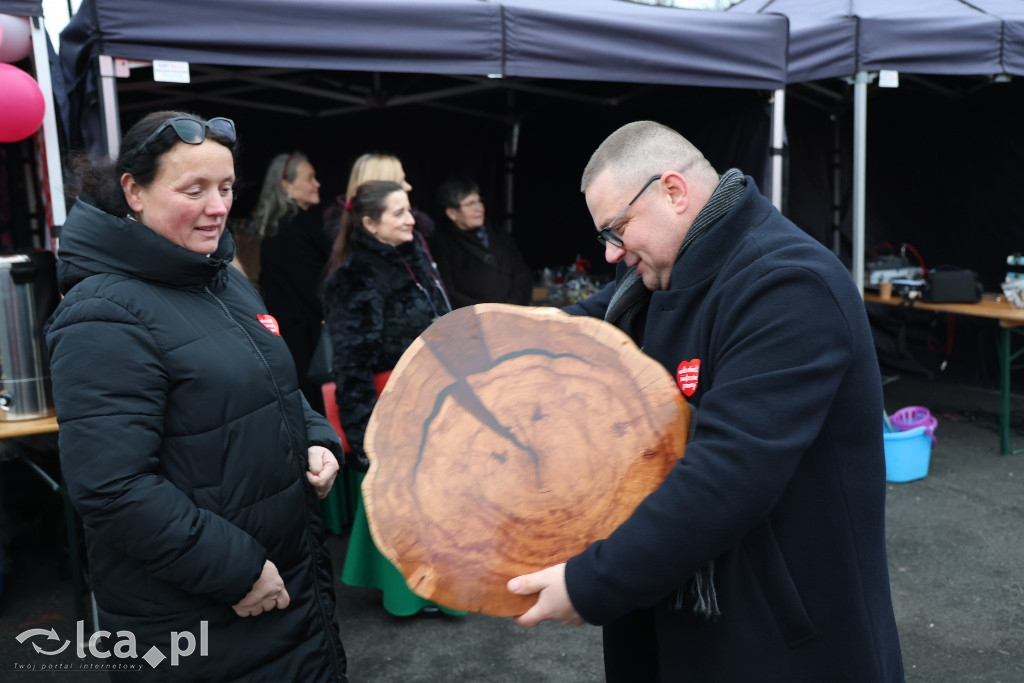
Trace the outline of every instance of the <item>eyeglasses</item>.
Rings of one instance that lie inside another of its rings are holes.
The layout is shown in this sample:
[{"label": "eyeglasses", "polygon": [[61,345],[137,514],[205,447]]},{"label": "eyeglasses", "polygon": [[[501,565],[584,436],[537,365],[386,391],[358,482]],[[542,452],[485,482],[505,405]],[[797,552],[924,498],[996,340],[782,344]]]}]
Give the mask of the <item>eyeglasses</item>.
[{"label": "eyeglasses", "polygon": [[212,118],[205,122],[189,116],[171,117],[162,124],[140,145],[140,149],[146,146],[160,135],[166,128],[171,127],[182,142],[195,145],[203,142],[206,138],[206,129],[212,130],[224,136],[231,142],[236,141],[236,131],[234,122],[230,118],[220,117]]},{"label": "eyeglasses", "polygon": [[459,205],[460,209],[465,209],[473,207],[482,206],[484,203],[481,198],[478,197],[473,199],[462,201]]},{"label": "eyeglasses", "polygon": [[597,240],[603,245],[610,244],[617,248],[623,248],[624,244],[623,240],[613,232],[615,226],[625,215],[629,208],[634,204],[650,185],[661,178],[661,175],[654,175],[648,180],[622,211],[605,227],[600,230],[596,236]]}]

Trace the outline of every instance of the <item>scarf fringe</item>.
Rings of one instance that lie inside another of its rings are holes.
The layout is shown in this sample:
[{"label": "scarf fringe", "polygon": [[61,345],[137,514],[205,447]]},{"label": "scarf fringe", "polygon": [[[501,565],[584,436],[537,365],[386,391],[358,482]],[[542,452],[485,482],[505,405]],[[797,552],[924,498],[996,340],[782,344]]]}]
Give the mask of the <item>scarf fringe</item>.
[{"label": "scarf fringe", "polygon": [[717,593],[714,582],[714,574],[715,562],[711,560],[695,573],[686,589],[681,589],[677,592],[674,610],[681,611],[685,602],[685,596],[687,592],[693,601],[692,611],[694,615],[710,620],[721,615],[718,603]]}]

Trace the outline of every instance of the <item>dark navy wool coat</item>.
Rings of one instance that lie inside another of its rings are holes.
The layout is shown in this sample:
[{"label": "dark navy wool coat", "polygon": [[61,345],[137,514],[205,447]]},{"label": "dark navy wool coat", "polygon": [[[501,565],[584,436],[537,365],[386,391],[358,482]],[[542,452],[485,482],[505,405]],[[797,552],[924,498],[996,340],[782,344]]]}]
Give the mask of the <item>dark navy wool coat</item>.
[{"label": "dark navy wool coat", "polygon": [[[662,484],[618,530],[568,562],[565,576],[572,604],[589,623],[605,625],[606,666],[609,681],[679,681],[811,683],[902,681],[902,663],[890,594],[884,531],[885,488],[880,375],[863,302],[847,270],[828,250],[781,216],[748,180],[740,201],[674,264],[669,290],[652,293],[641,347],[674,375],[695,410],[695,426],[684,456]],[[692,613],[693,600],[686,590],[692,576],[711,559],[721,616],[708,620]],[[603,317],[611,292],[604,290],[568,311]]]},{"label": "dark navy wool coat", "polygon": [[430,240],[431,251],[454,308],[489,302],[507,303],[524,305],[530,303],[532,292],[532,274],[523,259],[512,236],[501,227],[487,227],[488,247],[484,247],[474,231],[463,231],[449,221],[442,221]]}]

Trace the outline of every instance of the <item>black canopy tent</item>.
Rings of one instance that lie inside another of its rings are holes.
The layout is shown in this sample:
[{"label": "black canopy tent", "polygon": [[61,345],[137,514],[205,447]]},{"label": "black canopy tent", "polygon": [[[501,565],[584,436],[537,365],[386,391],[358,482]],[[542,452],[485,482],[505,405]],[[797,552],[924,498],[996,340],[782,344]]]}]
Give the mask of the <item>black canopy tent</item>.
[{"label": "black canopy tent", "polygon": [[1001,59],[1005,72],[1018,75],[1024,73],[1024,4],[1018,0],[976,0],[973,4],[986,12],[1000,17],[1003,21],[1003,42]]},{"label": "black canopy tent", "polygon": [[[158,108],[196,108],[203,112],[235,114],[251,154],[255,146],[288,145],[318,152],[317,168],[333,192],[343,189],[340,174],[354,156],[374,148],[398,152],[414,185],[413,202],[422,204],[445,172],[467,169],[510,205],[515,194],[517,236],[567,262],[585,242],[595,264],[601,259],[584,229],[591,228],[578,193],[578,174],[594,145],[625,117],[663,118],[671,125],[701,109],[692,103],[667,103],[685,85],[747,95],[739,105],[723,103],[728,121],[757,122],[750,135],[738,140],[734,130],[718,131],[725,161],[762,177],[769,149],[767,95],[779,89],[785,78],[786,19],[778,16],[746,16],[646,6],[615,0],[540,2],[533,0],[357,0],[341,3],[330,0],[211,0],[183,11],[159,0],[86,0],[61,36],[61,58],[71,93],[72,143],[95,154],[105,153],[120,135],[119,115],[134,116]],[[189,85],[153,83],[147,67],[155,58],[189,62],[193,79]],[[584,151],[551,156],[550,143],[578,144]],[[568,164],[554,180],[553,158]],[[261,164],[247,162],[246,175],[252,178]],[[500,219],[499,207],[492,204],[491,219]],[[114,79],[119,66],[130,78]],[[283,149],[265,150],[266,159]],[[580,224],[573,234],[563,226]]]},{"label": "black canopy tent", "polygon": [[[985,9],[985,3],[956,0],[807,0],[743,0],[728,9],[729,13],[779,14],[786,17],[790,24],[789,67],[787,81],[793,83],[849,76],[859,71],[895,70],[908,73],[973,75],[1002,72],[1001,54],[1008,46],[1002,36],[1004,21],[999,13]],[[997,5],[1020,6],[1019,0],[990,0],[993,9]]]},{"label": "black canopy tent", "polygon": [[[890,0],[744,0],[730,8],[729,13],[783,14],[790,22],[788,90],[797,94],[804,83],[820,81],[806,86],[835,97],[829,106],[836,121],[851,115],[852,141],[851,257],[855,277],[862,282],[864,270],[863,259],[869,247],[866,205],[867,184],[880,188],[871,197],[893,195],[880,181],[888,175],[882,171],[868,181],[867,134],[868,86],[880,70],[896,71],[918,89],[928,88],[945,100],[956,96],[957,88],[970,92],[980,83],[1024,75],[1024,39],[1024,4],[1018,0],[984,0],[965,2],[958,0],[915,0],[898,3]],[[844,78],[853,86],[829,90],[822,87],[820,80]],[[896,142],[896,152],[918,143],[918,139],[904,137]],[[907,211],[891,211],[891,204],[874,215],[907,215]],[[954,149],[959,135],[971,136],[972,131],[950,130]],[[947,85],[951,76],[970,78],[951,88]],[[1005,128],[990,128],[981,119],[976,123],[1001,136]],[[950,113],[956,110],[941,101],[934,104]],[[956,232],[955,225],[941,231],[947,236]],[[883,96],[877,87],[872,92],[876,100]],[[936,117],[942,112],[929,112],[923,116]],[[921,119],[921,129],[927,128],[928,121]],[[909,196],[900,192],[899,199],[906,200]],[[916,157],[906,153],[908,161]]]},{"label": "black canopy tent", "polygon": [[[775,204],[781,207],[782,187],[782,126],[784,115],[785,48],[788,32],[787,21],[776,15],[774,25],[742,22],[723,23],[723,13],[653,6],[617,0],[564,0],[554,3],[543,0],[503,0],[505,28],[505,68],[508,76],[583,81],[620,81],[628,83],[770,91],[771,128],[759,136],[756,124],[746,129],[750,136],[750,150],[742,167],[756,177]],[[760,168],[756,157],[771,150],[771,169]],[[724,138],[735,138],[735,129],[723,128],[718,135],[718,144]],[[660,118],[661,112],[645,117]]]},{"label": "black canopy tent", "polygon": [[500,75],[773,89],[785,81],[786,20],[778,16],[727,16],[721,13],[660,7],[612,0],[372,0],[215,0],[180,11],[158,0],[140,0],[128,3],[111,0],[85,0],[62,37],[77,54],[92,38],[104,53],[132,59],[165,59],[224,65],[453,74]]},{"label": "black canopy tent", "polygon": [[[1019,0],[906,0],[743,0],[729,12],[781,13],[791,21],[787,124],[801,133],[790,140],[789,215],[806,228],[827,223],[851,238],[850,259],[859,278],[865,253],[908,245],[908,256],[928,267],[955,265],[978,271],[986,290],[997,290],[1006,272],[1006,255],[1021,250],[1024,208],[1018,200],[1024,145],[1018,119],[1024,100],[1021,54],[1024,49],[1024,3]],[[873,315],[880,358],[885,366],[898,372],[932,372],[941,368],[948,378],[997,386],[994,327],[967,317],[956,322],[914,318],[881,310]],[[898,71],[899,88],[878,87],[881,70]]]},{"label": "black canopy tent", "polygon": [[0,0],[0,14],[6,14],[14,16],[18,16],[39,17],[43,16],[42,5],[41,0]]},{"label": "black canopy tent", "polygon": [[[766,89],[780,88],[785,80],[786,20],[777,16],[753,17],[639,5],[618,0],[564,0],[554,3],[531,0],[350,0],[341,4],[332,0],[214,0],[189,7],[188,13],[158,0],[85,0],[61,37],[61,57],[76,100],[89,99],[85,92],[95,59],[103,55],[131,60],[174,60],[201,65],[450,75],[498,78],[521,77]],[[497,88],[497,84],[475,84],[461,88]],[[439,98],[451,95],[450,86],[437,92]],[[287,76],[279,70],[272,75],[280,81]]]},{"label": "black canopy tent", "polygon": [[[606,110],[612,102],[623,113],[672,120],[682,110],[706,109],[721,118],[721,110],[681,87],[668,97],[660,84],[777,91],[784,80],[791,95],[805,100],[827,95],[824,107],[854,134],[856,149],[865,146],[867,82],[878,69],[898,69],[904,78],[899,97],[915,86],[912,74],[927,74],[940,94],[945,75],[1019,74],[1024,62],[1020,0],[920,0],[898,3],[874,0],[745,0],[724,13],[674,9],[614,0],[451,0],[261,1],[215,0],[182,13],[156,0],[125,3],[114,0],[86,0],[63,37],[62,60],[79,89],[88,78],[97,82],[95,60],[100,54],[144,61],[159,58],[190,61],[194,82],[187,88],[132,79],[112,89],[121,94],[120,111],[136,111],[198,99],[220,112],[237,104],[280,113],[277,126],[287,116],[304,116],[311,129],[340,128],[347,139],[375,119],[388,120],[399,138],[451,137],[482,145],[477,131],[493,125],[504,131],[487,137],[485,154],[504,156],[507,163],[525,165],[532,131],[547,131],[582,162],[592,143],[590,125],[608,130],[618,120]],[[797,125],[793,141],[828,159],[835,134],[829,129],[822,140]],[[805,198],[809,186],[828,187],[832,170],[827,164],[811,169],[814,179],[795,178],[791,196]],[[415,102],[430,108],[436,116],[389,117],[387,110]],[[465,150],[427,148],[424,155],[433,166],[467,154]],[[854,264],[863,256],[866,228],[848,226]],[[854,195],[863,194],[867,161],[853,152],[846,152],[856,169]],[[791,216],[813,233],[820,218],[801,219],[802,201],[789,206]],[[466,114],[479,120],[442,130],[437,126]],[[864,199],[851,201],[856,224],[864,224]],[[762,123],[743,132],[767,147]],[[104,100],[96,94],[75,100],[96,108]],[[831,225],[834,198],[829,195],[823,208]],[[645,96],[648,108],[622,106]],[[339,115],[366,112],[364,118],[339,120]],[[850,107],[853,92],[864,96],[861,105]],[[871,88],[876,102],[892,94]],[[427,178],[430,169],[421,168],[410,177]],[[335,142],[327,132],[318,142],[330,146]],[[571,203],[573,187],[559,195]],[[769,145],[781,149],[781,133]],[[760,175],[749,161],[743,169]],[[309,82],[312,69],[322,77]],[[97,110],[84,119],[98,121]],[[859,72],[865,82],[852,84]]]},{"label": "black canopy tent", "polygon": [[780,88],[786,78],[787,20],[774,15],[772,23],[739,21],[717,12],[679,9],[612,0],[501,0],[505,33],[505,74],[510,76],[755,89],[770,90]]},{"label": "black canopy tent", "polygon": [[[341,3],[319,0],[280,1],[270,0],[220,0],[195,4],[186,12],[158,0],[145,0],[127,3],[114,0],[85,0],[61,35],[61,59],[70,84],[74,118],[80,122],[82,146],[93,154],[116,152],[120,134],[112,60],[170,60],[202,65],[258,67],[276,70],[254,76],[285,85],[290,70],[342,70],[484,75],[501,71],[500,7],[469,0],[357,0]],[[233,75],[212,71],[223,98],[231,99]],[[351,97],[340,97],[332,101],[355,103]],[[270,86],[250,81],[249,86]],[[444,22],[430,20],[444,15]]]},{"label": "black canopy tent", "polygon": [[[847,256],[855,263],[877,239],[927,243],[928,265],[955,262],[982,271],[987,288],[996,287],[999,267],[970,259],[1019,249],[1022,208],[1015,202],[1023,153],[1015,121],[1022,99],[1019,76],[1024,70],[1024,24],[1021,0],[745,0],[725,13],[691,11],[612,0],[480,0],[292,1],[214,0],[183,12],[158,1],[86,0],[67,33],[61,59],[76,88],[76,105],[90,116],[75,118],[77,130],[100,130],[98,57],[119,57],[130,76],[110,88],[120,98],[113,110],[131,114],[166,106],[200,106],[211,113],[258,112],[241,126],[247,140],[299,146],[336,159],[339,168],[368,146],[399,152],[419,193],[438,172],[484,157],[499,158],[493,184],[500,186],[515,164],[516,233],[534,244],[567,232],[586,244],[590,225],[578,197],[577,175],[592,147],[613,127],[633,118],[656,118],[685,131],[721,165],[737,165],[758,177],[758,160],[732,161],[753,150],[781,149],[781,135],[768,142],[765,92],[789,92],[789,216],[827,242],[826,226],[838,225],[854,244]],[[193,78],[189,86],[150,82],[144,65],[157,58],[190,61]],[[900,89],[881,89],[873,79],[880,68],[900,71]],[[857,187],[850,189],[850,175],[834,181],[838,165],[856,169]],[[873,110],[870,149],[865,136],[868,98]],[[719,134],[702,137],[705,125]]]}]

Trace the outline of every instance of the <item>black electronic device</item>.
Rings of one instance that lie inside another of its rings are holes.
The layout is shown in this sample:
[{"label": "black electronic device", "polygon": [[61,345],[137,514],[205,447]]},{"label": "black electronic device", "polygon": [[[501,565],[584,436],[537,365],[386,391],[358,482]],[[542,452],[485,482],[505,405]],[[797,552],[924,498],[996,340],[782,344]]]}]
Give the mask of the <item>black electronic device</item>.
[{"label": "black electronic device", "polygon": [[890,282],[902,279],[916,279],[922,276],[923,269],[919,257],[916,265],[911,262],[906,253],[908,249],[916,256],[918,252],[908,245],[903,245],[898,253],[890,254],[875,255],[868,258],[865,263],[864,285],[866,289],[877,289],[879,284],[883,282]]}]

